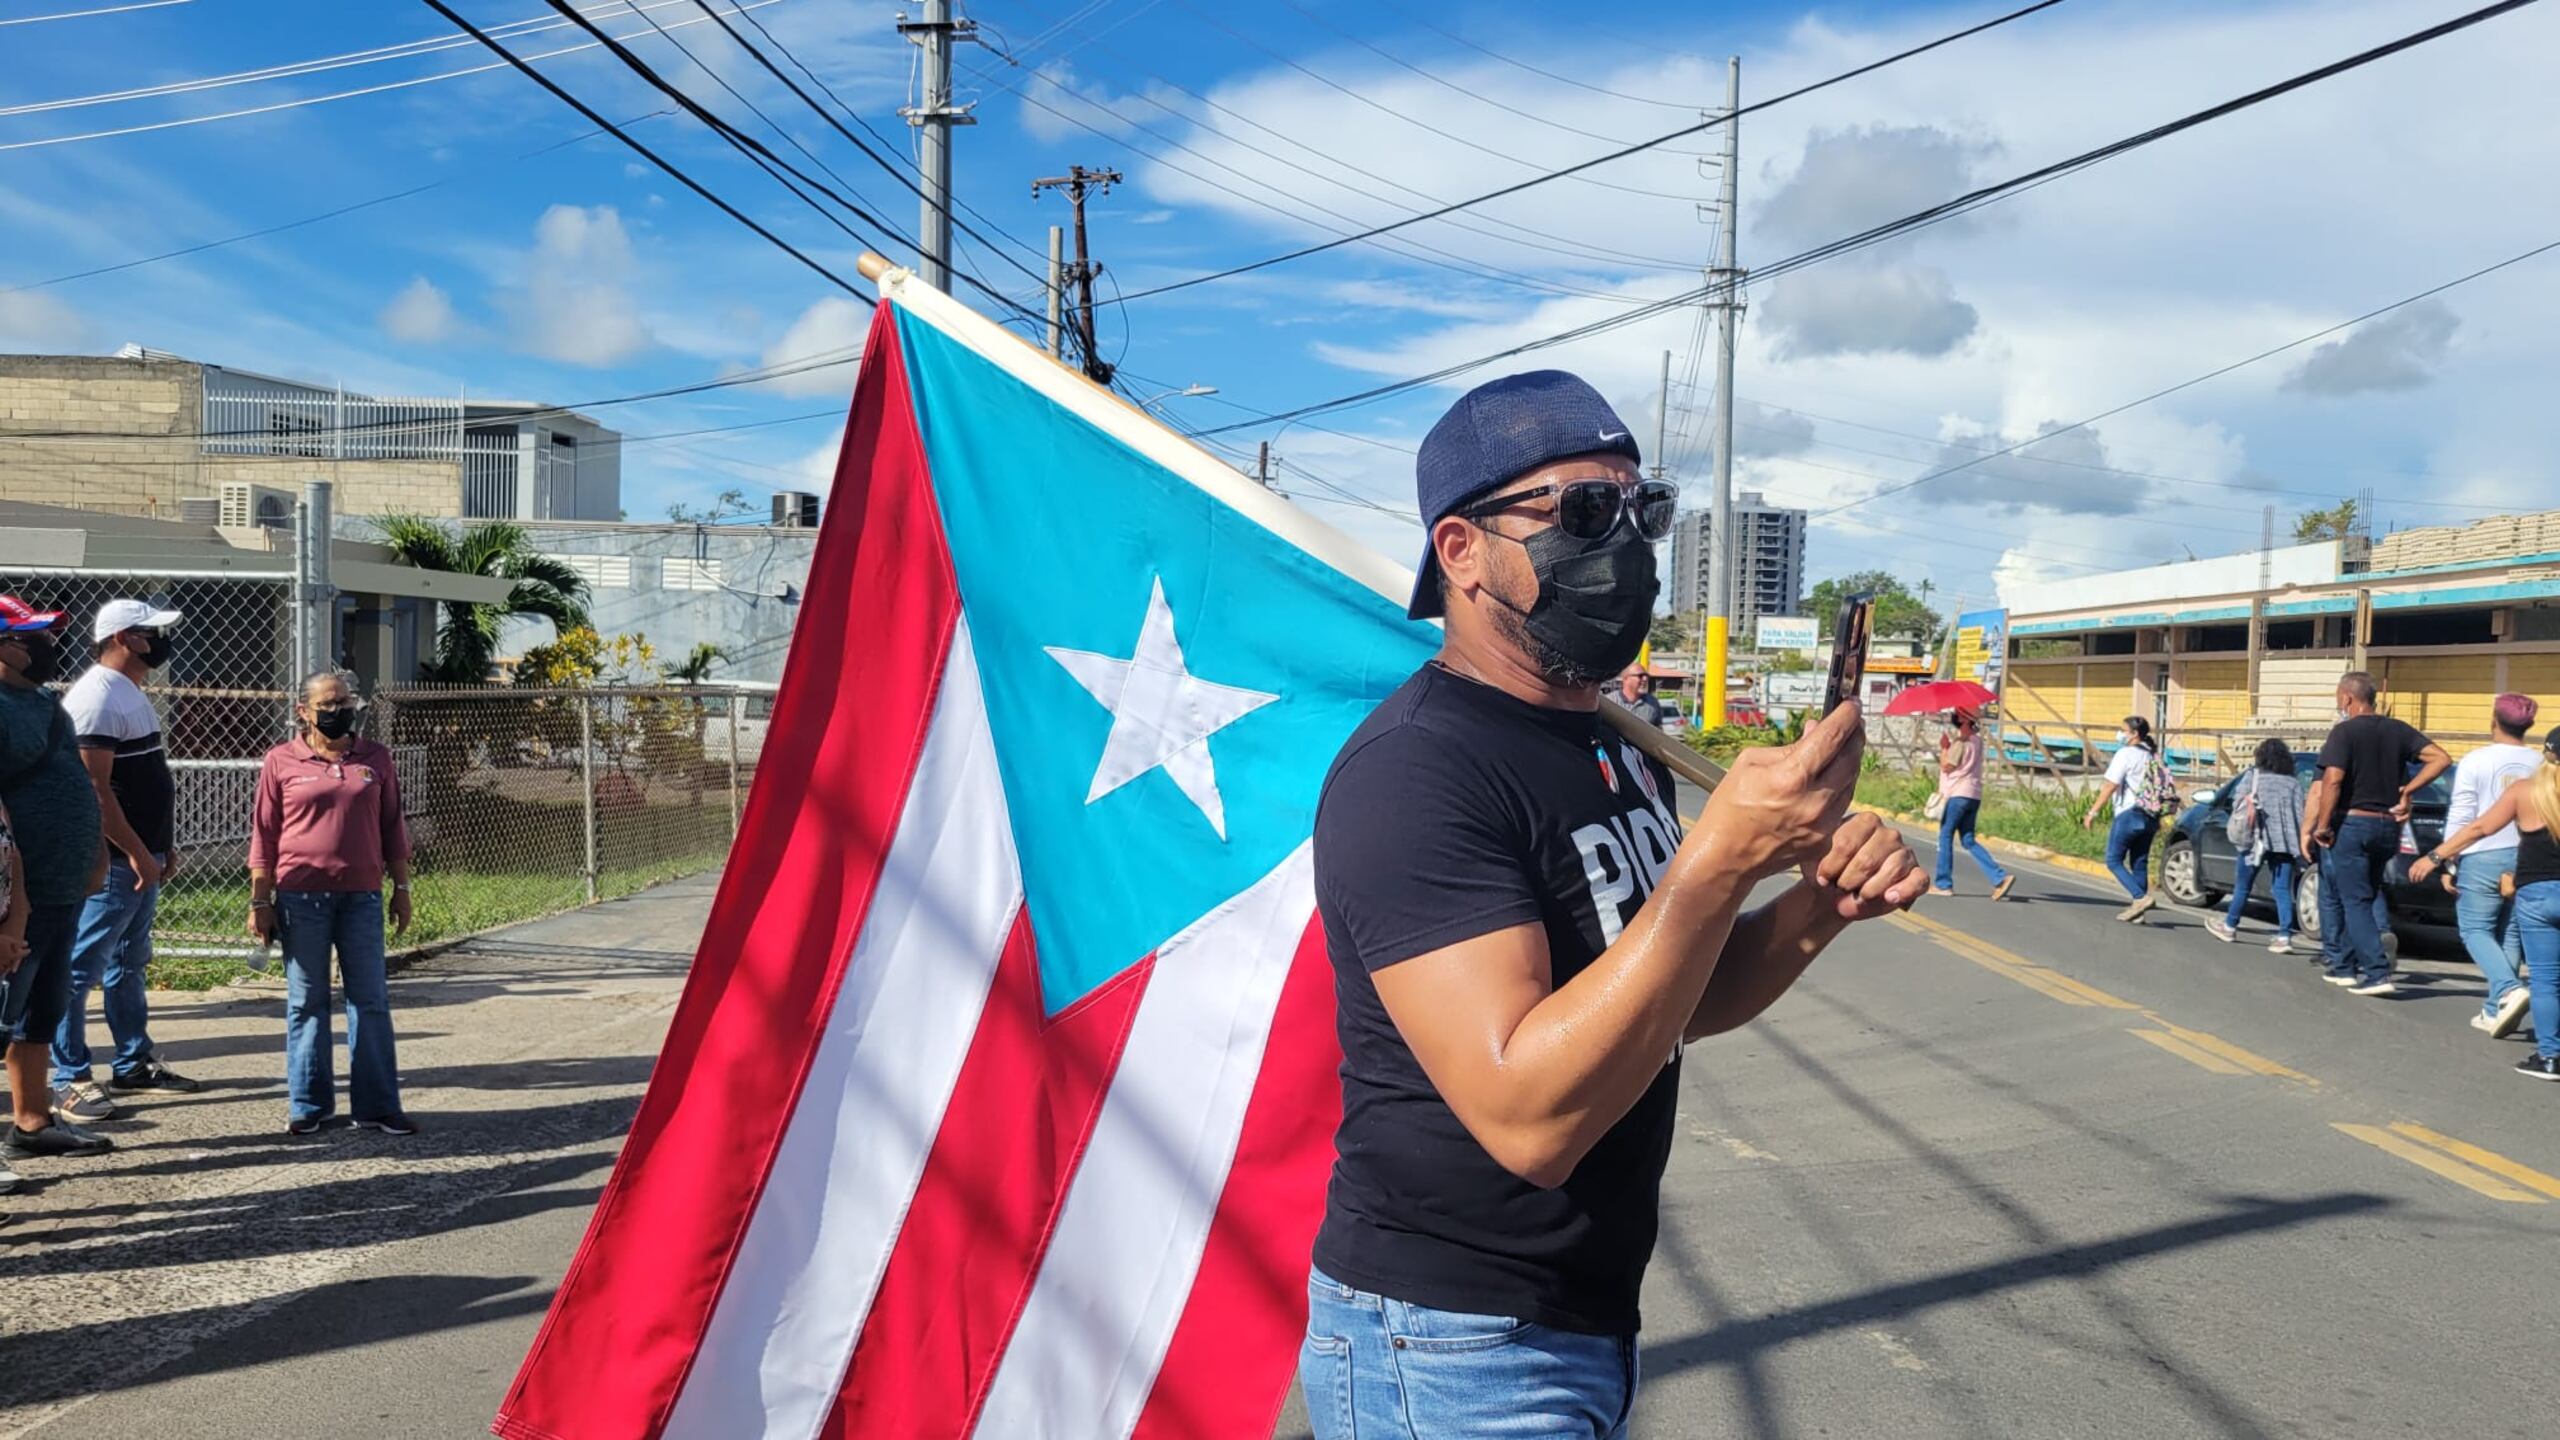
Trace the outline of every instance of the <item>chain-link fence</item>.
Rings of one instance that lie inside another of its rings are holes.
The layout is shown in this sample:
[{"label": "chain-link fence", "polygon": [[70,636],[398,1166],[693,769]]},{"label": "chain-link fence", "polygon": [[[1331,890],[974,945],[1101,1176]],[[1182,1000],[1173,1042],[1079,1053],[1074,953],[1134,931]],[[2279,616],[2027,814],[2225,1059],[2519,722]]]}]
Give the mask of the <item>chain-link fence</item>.
[{"label": "chain-link fence", "polygon": [[[412,945],[427,944],[618,895],[718,865],[727,851],[770,717],[770,694],[705,687],[542,689],[484,687],[386,687],[372,693],[362,732],[392,748],[414,844]],[[146,692],[159,714],[176,784],[175,862],[161,895],[154,935],[164,982],[248,955],[246,849],[254,784],[264,751],[293,734],[293,620],[288,583],[279,577],[0,571],[0,591],[63,613],[64,687],[93,662],[92,622],[106,600],[131,597],[183,612],[166,665],[146,676]]]}]

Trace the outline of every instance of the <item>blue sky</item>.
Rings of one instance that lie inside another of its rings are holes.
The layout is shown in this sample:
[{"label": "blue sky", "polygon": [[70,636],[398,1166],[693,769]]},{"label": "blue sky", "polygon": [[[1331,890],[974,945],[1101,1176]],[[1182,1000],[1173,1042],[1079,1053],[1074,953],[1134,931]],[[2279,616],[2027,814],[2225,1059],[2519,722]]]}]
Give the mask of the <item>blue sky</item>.
[{"label": "blue sky", "polygon": [[[102,352],[124,342],[380,392],[498,395],[577,404],[854,345],[864,316],[827,285],[509,71],[426,79],[493,63],[475,44],[164,94],[62,103],[449,37],[433,11],[396,0],[192,0],[0,30],[0,349]],[[1737,486],[1823,509],[1981,449],[2024,440],[2560,236],[2559,156],[2537,58],[2560,52],[2560,15],[2535,8],[2040,189],[1975,216],[1753,290],[1737,387]],[[989,0],[964,6],[994,44],[962,49],[961,90],[981,122],[958,133],[959,192],[1029,265],[1064,203],[1027,185],[1072,163],[1120,168],[1129,182],[1093,206],[1095,250],[1125,292],[1258,258],[1692,123],[1740,54],[1746,102],[1986,17],[1998,6],[1629,5],[1609,10],[1414,0]],[[1956,592],[2253,545],[2259,516],[2373,488],[2386,526],[2444,522],[2560,501],[2546,461],[2559,254],[2024,452],[1818,520],[1808,560],[1814,577],[1877,564]],[[1163,402],[1173,420],[1213,426],[1437,368],[1694,286],[1712,242],[1702,136],[1404,234],[1439,253],[1364,246],[1104,311],[1104,346],[1151,389],[1210,384],[1218,396]],[[2167,119],[2449,16],[2449,3],[2072,4],[1745,121],[1740,186],[1746,268]],[[1410,508],[1410,445],[1462,385],[1535,362],[1583,370],[1651,437],[1661,351],[1675,351],[1672,462],[1700,502],[1708,484],[1696,318],[1687,311],[1278,433],[1284,488],[1371,543],[1401,556],[1419,531],[1369,505]],[[735,486],[755,497],[823,473],[850,367],[596,414],[634,435],[771,421],[762,428],[629,447],[625,502],[634,519]],[[772,0],[753,14],[877,129],[902,142],[913,60],[887,4]],[[848,278],[855,245],[688,120],[657,114],[633,133]],[[703,22],[674,34],[909,234],[915,201]],[[800,160],[643,18],[618,7],[590,13],[699,98]],[[593,49],[541,61],[547,74],[617,120],[665,107],[608,55]],[[276,235],[81,281],[37,283],[431,184],[434,189]],[[973,243],[960,263],[1035,307],[1031,283]],[[480,25],[556,20],[537,0],[461,4]],[[0,0],[0,22],[102,7],[119,0]],[[702,19],[691,1],[639,0],[662,25]],[[527,54],[580,41],[565,27],[514,35]],[[96,138],[69,138],[271,106],[286,109]],[[296,100],[424,80],[325,104]]]}]

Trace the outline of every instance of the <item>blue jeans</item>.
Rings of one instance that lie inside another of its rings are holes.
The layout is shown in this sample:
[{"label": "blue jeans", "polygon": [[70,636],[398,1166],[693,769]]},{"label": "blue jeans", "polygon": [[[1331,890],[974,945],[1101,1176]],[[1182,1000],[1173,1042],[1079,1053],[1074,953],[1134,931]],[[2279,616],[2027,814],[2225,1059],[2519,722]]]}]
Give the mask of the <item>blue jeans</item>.
[{"label": "blue jeans", "polygon": [[2399,849],[2401,823],[2386,816],[2349,815],[2338,826],[2323,887],[2336,889],[2343,920],[2343,950],[2329,950],[2331,974],[2347,974],[2341,960],[2361,982],[2387,980],[2392,970],[2381,939],[2390,926],[2384,890],[2386,868]]},{"label": "blue jeans", "polygon": [[93,986],[99,990],[106,1023],[116,1048],[110,1065],[114,1075],[128,1076],[153,1055],[148,1033],[147,972],[152,953],[151,933],[161,886],[135,889],[136,874],[120,851],[114,854],[102,887],[85,900],[74,939],[65,1009],[52,1041],[53,1081],[60,1086],[93,1078],[93,1060],[86,1038],[86,996]]},{"label": "blue jeans", "polygon": [[2547,1059],[2560,1056],[2560,881],[2542,881],[2519,888],[2514,907],[2515,928],[2520,932],[2527,971],[2530,1009],[2539,1055]]},{"label": "blue jeans", "polygon": [[1310,1312],[1299,1372],[1315,1440],[1621,1440],[1628,1434],[1636,1383],[1637,1355],[1634,1337],[1585,1335],[1503,1317],[1434,1310],[1351,1288],[1316,1270],[1309,1280]]},{"label": "blue jeans", "polygon": [[1955,843],[1961,841],[1995,887],[2007,878],[2007,873],[1976,838],[1976,823],[1980,808],[1979,798],[1949,797],[1944,804],[1939,830],[1935,883],[1941,889],[1953,889]]},{"label": "blue jeans", "polygon": [[2511,902],[2500,894],[2500,879],[2514,871],[2517,851],[2513,846],[2499,849],[2469,851],[2460,858],[2456,887],[2456,919],[2460,939],[2486,981],[2483,1013],[2492,1017],[2508,994],[2522,984],[2523,952]]},{"label": "blue jeans", "polygon": [[2148,859],[2160,825],[2159,816],[2135,806],[2117,815],[2110,827],[2106,851],[2106,865],[2132,898],[2140,901],[2148,892]]},{"label": "blue jeans", "polygon": [[[2277,915],[2277,935],[2288,939],[2295,930],[2295,891],[2298,878],[2297,857],[2269,852],[2264,862]],[[2259,865],[2244,851],[2237,858],[2233,892],[2225,919],[2227,925],[2235,928],[2240,925]]]},{"label": "blue jeans", "polygon": [[383,906],[380,892],[280,892],[278,899],[282,954],[287,986],[287,1077],[291,1119],[322,1119],[335,1108],[330,1017],[330,956],[334,947],[345,992],[348,1037],[350,1114],[360,1120],[400,1115],[395,1039],[388,1006]]}]

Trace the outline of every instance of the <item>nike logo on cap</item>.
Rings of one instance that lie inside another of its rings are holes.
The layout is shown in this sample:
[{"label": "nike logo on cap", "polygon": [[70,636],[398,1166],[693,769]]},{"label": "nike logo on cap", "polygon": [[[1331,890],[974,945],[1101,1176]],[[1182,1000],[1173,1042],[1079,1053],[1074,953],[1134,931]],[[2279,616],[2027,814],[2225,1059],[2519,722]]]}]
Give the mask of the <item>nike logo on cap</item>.
[{"label": "nike logo on cap", "polygon": [[1615,432],[1604,431],[1598,432],[1598,439],[1603,443],[1614,443],[1619,440],[1626,438],[1628,432],[1623,431]]}]

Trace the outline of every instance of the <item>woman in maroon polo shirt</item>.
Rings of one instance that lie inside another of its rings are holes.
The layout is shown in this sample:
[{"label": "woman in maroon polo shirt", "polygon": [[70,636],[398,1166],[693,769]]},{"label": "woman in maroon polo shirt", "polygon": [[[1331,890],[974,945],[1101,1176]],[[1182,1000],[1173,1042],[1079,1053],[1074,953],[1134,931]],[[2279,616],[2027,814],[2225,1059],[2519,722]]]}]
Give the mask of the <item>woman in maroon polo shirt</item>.
[{"label": "woman in maroon polo shirt", "polygon": [[357,1125],[400,1137],[417,1133],[400,1104],[395,1043],[387,996],[385,913],[401,933],[409,925],[408,840],[393,757],[385,746],[354,734],[362,706],[337,671],[311,675],[296,711],[303,733],[266,752],[256,787],[249,851],[252,900],[247,928],[262,942],[281,941],[287,982],[288,1133],[301,1136],[316,1132],[335,1110],[330,1023],[330,958],[334,948],[346,995],[350,1112]]}]

